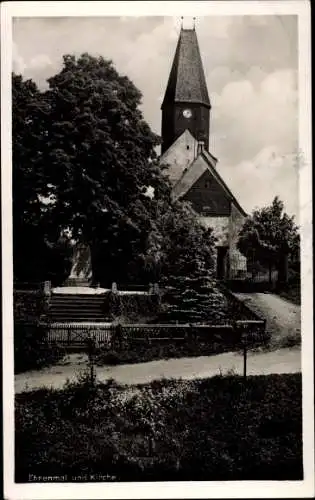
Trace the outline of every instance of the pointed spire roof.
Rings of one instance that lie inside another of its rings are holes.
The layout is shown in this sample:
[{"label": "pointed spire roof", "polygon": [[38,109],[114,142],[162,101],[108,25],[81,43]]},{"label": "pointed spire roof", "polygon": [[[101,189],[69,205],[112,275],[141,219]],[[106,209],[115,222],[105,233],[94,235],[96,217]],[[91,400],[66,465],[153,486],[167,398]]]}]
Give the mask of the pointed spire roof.
[{"label": "pointed spire roof", "polygon": [[180,34],[164,98],[162,105],[162,110],[165,104],[177,102],[198,103],[206,106],[211,107],[199,47],[195,29],[185,29],[181,28]]}]

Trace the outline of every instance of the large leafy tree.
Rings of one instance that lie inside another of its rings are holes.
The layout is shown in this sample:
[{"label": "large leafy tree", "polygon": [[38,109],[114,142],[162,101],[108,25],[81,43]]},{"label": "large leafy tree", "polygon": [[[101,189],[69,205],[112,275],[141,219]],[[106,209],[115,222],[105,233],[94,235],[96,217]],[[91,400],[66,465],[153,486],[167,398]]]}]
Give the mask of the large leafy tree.
[{"label": "large leafy tree", "polygon": [[[47,249],[45,238],[49,241],[48,252],[53,249],[63,228],[68,227],[75,237],[80,233],[83,239],[92,245],[94,272],[97,281],[118,280],[130,272],[130,265],[141,252],[145,252],[147,236],[150,229],[152,212],[152,199],[146,195],[149,185],[159,197],[165,188],[155,153],[158,137],[151,132],[140,112],[141,94],[127,77],[118,74],[111,61],[84,54],[77,59],[73,56],[64,56],[62,70],[49,80],[49,90],[41,94],[32,81],[23,81],[21,76],[13,75],[13,102],[14,180],[15,248],[19,249],[27,234],[38,254],[44,256]],[[45,264],[42,272],[36,274],[32,259],[21,252],[19,268],[27,267],[32,276],[45,274]],[[34,264],[39,262],[34,252]]]},{"label": "large leafy tree", "polygon": [[[170,186],[159,167],[155,151],[158,138],[151,132],[140,111],[141,94],[127,77],[119,75],[111,61],[84,54],[80,57],[64,56],[62,70],[49,80],[49,89],[41,94],[33,83],[14,75],[15,95],[14,99],[15,119],[13,132],[15,181],[14,188],[16,232],[20,234],[15,250],[21,257],[21,270],[27,268],[34,278],[39,255],[44,255],[40,276],[64,279],[67,265],[63,269],[61,261],[67,261],[69,252],[65,239],[60,237],[63,228],[68,228],[74,237],[78,236],[91,245],[94,279],[102,284],[109,284],[113,281],[167,281],[167,276],[179,277],[194,272],[202,265],[211,270],[209,254],[213,242],[208,233],[197,224],[194,214],[180,204],[171,202]],[[24,255],[22,242],[26,239],[35,250],[33,260]],[[190,257],[195,257],[195,268],[190,261]],[[37,234],[34,239],[29,227]],[[148,196],[148,188],[154,195]]]},{"label": "large leafy tree", "polygon": [[158,137],[151,132],[140,111],[141,93],[127,77],[119,75],[111,61],[84,54],[77,59],[73,56],[64,56],[62,70],[49,80],[49,89],[45,95],[50,104],[49,151],[46,161],[50,168],[50,181],[54,190],[55,202],[54,206],[55,220],[70,227],[75,237],[80,230],[84,239],[91,244],[93,253],[94,273],[96,280],[101,282],[124,279],[135,256],[143,251],[150,226],[150,210],[151,198],[145,195],[149,186],[158,189],[163,184],[155,153]]},{"label": "large leafy tree", "polygon": [[13,247],[14,275],[16,279],[24,281],[33,281],[44,279],[47,261],[49,257],[49,250],[45,244],[45,238],[51,230],[51,206],[43,201],[49,198],[50,189],[46,166],[44,159],[46,152],[47,123],[49,119],[49,106],[33,81],[29,80],[23,80],[22,76],[12,74],[12,112],[13,160],[12,178],[13,184]]},{"label": "large leafy tree", "polygon": [[294,221],[294,216],[290,217],[284,211],[284,203],[276,196],[271,205],[254,211],[252,215],[247,219],[239,235],[238,247],[242,254],[252,261],[256,260],[262,264],[269,266],[270,271],[274,266],[279,270],[279,281],[287,281],[287,265],[288,261],[295,262],[299,260],[299,235],[298,228]]}]

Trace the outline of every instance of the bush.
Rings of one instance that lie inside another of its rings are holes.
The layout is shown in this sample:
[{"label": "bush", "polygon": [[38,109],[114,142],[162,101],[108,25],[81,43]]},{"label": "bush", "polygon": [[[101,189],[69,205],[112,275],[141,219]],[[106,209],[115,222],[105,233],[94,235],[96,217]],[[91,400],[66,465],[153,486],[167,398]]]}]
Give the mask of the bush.
[{"label": "bush", "polygon": [[91,474],[107,475],[109,481],[224,480],[297,480],[303,478],[302,445],[301,374],[249,377],[245,386],[241,377],[220,377],[199,381],[159,381],[146,385],[126,389],[111,382],[98,385],[91,390],[88,384],[69,384],[63,391],[43,390],[17,395],[15,408],[16,416],[16,482],[27,482],[29,474],[42,475],[66,475],[69,482],[75,474],[86,475],[91,481]]},{"label": "bush", "polygon": [[65,353],[57,344],[53,345],[45,340],[46,336],[45,328],[39,323],[20,323],[16,322],[14,326],[14,363],[15,373],[18,373],[34,369],[39,369],[54,363],[63,357]]},{"label": "bush", "polygon": [[300,283],[289,283],[286,287],[282,287],[278,289],[276,289],[276,293],[282,297],[283,298],[297,305],[301,305],[301,292]]},{"label": "bush", "polygon": [[43,294],[40,290],[36,290],[14,290],[13,298],[14,310],[14,319],[16,322],[35,323],[42,317],[44,317],[47,312],[48,308],[48,304]]},{"label": "bush", "polygon": [[110,292],[105,297],[104,311],[112,317],[112,319],[123,318],[128,322],[139,322],[139,318],[155,318],[159,312],[160,306],[160,297],[155,294],[147,294],[147,293],[131,295],[121,295]]},{"label": "bush", "polygon": [[228,305],[226,297],[221,292],[217,286],[209,271],[203,269],[193,276],[168,276],[166,281],[162,307],[161,306],[160,321],[167,323],[187,323],[191,322],[203,324],[209,323],[216,324],[221,324],[226,322]]}]

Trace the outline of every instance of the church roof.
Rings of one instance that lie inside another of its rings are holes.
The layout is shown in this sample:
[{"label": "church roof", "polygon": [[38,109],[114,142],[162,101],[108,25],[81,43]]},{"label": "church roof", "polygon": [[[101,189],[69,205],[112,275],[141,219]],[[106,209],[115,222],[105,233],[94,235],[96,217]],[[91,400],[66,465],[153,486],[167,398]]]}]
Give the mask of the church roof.
[{"label": "church roof", "polygon": [[180,34],[170,74],[162,106],[162,110],[164,105],[170,102],[200,103],[211,108],[200,52],[196,33],[195,29],[183,29],[182,27]]},{"label": "church roof", "polygon": [[[173,188],[173,195],[175,199],[182,198],[201,176],[204,172],[208,170],[221,186],[226,193],[228,197],[238,209],[243,216],[248,216],[244,210],[240,205],[218,172],[215,168],[216,160],[214,157],[204,150],[189,166],[183,173],[179,180]],[[201,158],[205,161],[200,161]]]}]

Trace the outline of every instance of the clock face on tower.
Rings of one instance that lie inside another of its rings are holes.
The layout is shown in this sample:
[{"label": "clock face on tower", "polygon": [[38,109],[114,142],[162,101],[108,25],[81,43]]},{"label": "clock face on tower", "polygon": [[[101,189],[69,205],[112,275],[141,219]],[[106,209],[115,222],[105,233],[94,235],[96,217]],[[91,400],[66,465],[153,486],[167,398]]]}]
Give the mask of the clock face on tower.
[{"label": "clock face on tower", "polygon": [[189,109],[184,109],[183,112],[183,116],[186,118],[191,118],[192,116],[192,111]]}]

